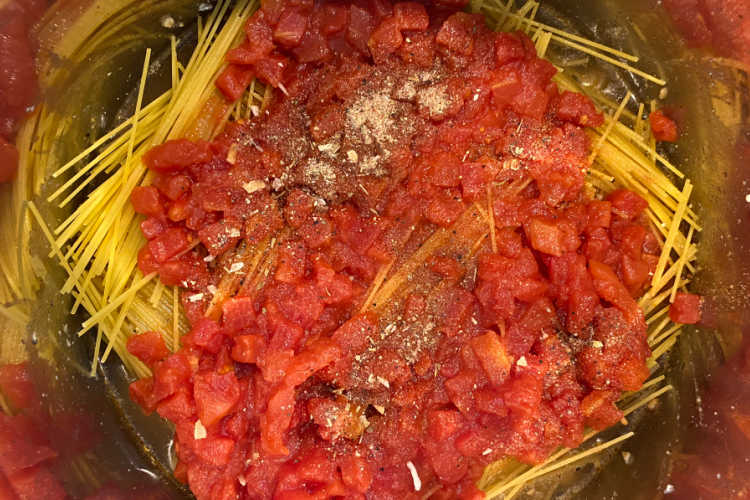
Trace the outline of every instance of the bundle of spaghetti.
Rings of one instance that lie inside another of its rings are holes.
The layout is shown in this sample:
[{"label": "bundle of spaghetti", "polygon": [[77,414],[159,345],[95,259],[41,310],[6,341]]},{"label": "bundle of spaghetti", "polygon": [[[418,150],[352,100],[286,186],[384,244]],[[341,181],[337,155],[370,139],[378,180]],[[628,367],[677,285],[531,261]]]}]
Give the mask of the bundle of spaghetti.
[{"label": "bundle of spaghetti", "polygon": [[[136,377],[148,374],[147,368],[126,352],[125,343],[130,334],[151,330],[162,332],[170,349],[176,349],[188,323],[178,310],[178,288],[167,290],[153,275],[143,276],[137,269],[137,253],[144,242],[135,213],[129,203],[129,194],[135,186],[150,183],[150,177],[139,159],[148,148],[172,138],[213,138],[229,120],[247,120],[259,115],[271,100],[271,88],[254,81],[244,97],[231,106],[225,105],[212,84],[224,65],[224,53],[241,40],[243,23],[258,6],[258,0],[220,1],[200,26],[197,46],[184,67],[177,60],[174,40],[172,44],[172,89],[150,103],[142,105],[149,59],[147,54],[134,115],[55,172],[55,177],[68,177],[47,201],[64,207],[77,200],[86,188],[92,191],[64,222],[50,230],[34,205],[29,206],[50,243],[52,253],[69,275],[62,291],[74,294],[74,311],[82,306],[90,315],[79,333],[97,329],[94,363],[98,360],[103,340],[107,340],[103,361],[113,350]],[[598,197],[620,187],[634,190],[648,202],[648,215],[663,250],[649,288],[640,301],[647,319],[652,357],[648,362],[655,375],[638,393],[624,395],[621,408],[628,415],[672,389],[658,375],[658,361],[675,343],[681,327],[670,322],[667,312],[676,292],[689,283],[697,252],[693,239],[701,229],[689,204],[693,184],[657,150],[644,117],[645,103],[636,103],[629,93],[620,103],[612,102],[592,88],[578,85],[575,72],[564,69],[555,78],[561,89],[578,91],[590,96],[602,108],[609,111],[605,125],[590,132],[593,147],[587,184]],[[539,2],[529,0],[516,10],[513,0],[473,0],[469,9],[483,14],[493,28],[524,31],[533,38],[540,56],[546,56],[552,41],[632,73],[660,86],[665,81],[632,66],[639,58],[537,21]],[[489,467],[480,485],[491,495],[513,496],[536,478],[623,442],[631,433],[583,450],[559,450],[544,464],[532,467],[507,460]],[[381,268],[363,306],[379,310],[409,290],[403,278],[419,267],[446,241],[446,230],[439,231],[423,242],[416,252]],[[458,242],[475,253],[481,246],[494,244],[494,216],[478,205],[469,209],[464,241]],[[0,294],[22,297],[34,287],[32,263],[24,261],[18,276],[0,284]],[[246,256],[258,272],[241,286],[258,286],[274,259],[273,244],[267,248],[256,248]],[[16,265],[0,254],[0,268]],[[597,435],[592,430],[585,435],[589,444]],[[95,158],[81,166],[83,159],[96,152]],[[227,283],[227,294],[236,289],[236,283]],[[28,227],[22,228],[12,225],[20,236]],[[41,140],[50,140],[50,134],[41,133]],[[24,193],[18,193],[21,200],[31,199]],[[13,206],[18,213],[23,203]],[[25,178],[25,187],[34,184]]]},{"label": "bundle of spaghetti", "polygon": [[[94,360],[98,360],[103,338],[108,341],[101,360],[105,360],[112,350],[116,352],[135,375],[142,376],[149,374],[147,368],[126,353],[125,342],[130,335],[145,328],[172,333],[167,339],[168,346],[176,349],[178,336],[187,326],[180,314],[173,294],[163,295],[164,287],[150,276],[143,276],[137,269],[137,252],[143,243],[138,220],[130,205],[129,194],[135,186],[151,182],[139,158],[153,145],[172,138],[186,136],[206,105],[219,99],[212,82],[224,66],[223,54],[241,39],[244,22],[258,6],[258,1],[220,2],[202,24],[197,46],[184,68],[177,60],[176,43],[172,43],[172,89],[144,106],[143,99],[151,52],[146,54],[134,115],[65,164],[54,170],[53,177],[66,179],[46,200],[62,208],[79,199],[87,188],[92,190],[68,218],[54,228],[54,238],[50,241],[51,253],[69,273],[61,291],[74,295],[73,313],[82,306],[90,316],[80,333],[96,328],[97,336]],[[246,106],[264,108],[269,93],[262,85],[254,85],[252,94],[244,102]],[[203,138],[210,139],[217,127],[215,122],[211,131],[203,134]],[[36,134],[40,141],[50,140],[49,134]],[[82,160],[93,153],[95,157],[81,166]],[[33,291],[28,285],[26,297],[31,296]]]},{"label": "bundle of spaghetti", "polygon": [[[644,118],[645,103],[636,103],[629,92],[619,104],[605,98],[593,88],[579,85],[574,72],[567,72],[563,69],[554,79],[560,88],[589,95],[600,108],[612,110],[603,125],[590,133],[593,144],[588,184],[599,197],[619,188],[627,188],[639,194],[648,202],[647,213],[654,231],[663,247],[650,286],[638,302],[645,312],[648,328],[648,341],[653,353],[647,363],[653,374],[659,370],[658,360],[675,344],[682,327],[671,322],[667,313],[677,291],[685,289],[693,272],[697,251],[693,238],[701,229],[689,204],[693,185],[681,172],[656,150],[656,143]],[[512,0],[504,4],[497,0],[476,0],[471,3],[472,10],[484,14],[494,26],[504,30],[524,30],[535,41],[539,55],[545,57],[551,40],[628,71],[658,85],[665,85],[664,80],[633,67],[628,63],[639,61],[637,57],[549,26],[534,19],[539,3],[531,0],[514,12]],[[480,484],[490,498],[498,496],[508,499],[518,494],[535,479],[618,444],[633,435],[627,434],[593,447],[587,444],[598,434],[590,430],[583,442],[584,451],[559,450],[542,465],[529,466],[509,461],[503,461],[488,467]],[[664,376],[654,376],[637,393],[624,395],[620,405],[626,415],[638,410],[672,389],[663,385]],[[635,114],[629,107],[638,108]]]}]

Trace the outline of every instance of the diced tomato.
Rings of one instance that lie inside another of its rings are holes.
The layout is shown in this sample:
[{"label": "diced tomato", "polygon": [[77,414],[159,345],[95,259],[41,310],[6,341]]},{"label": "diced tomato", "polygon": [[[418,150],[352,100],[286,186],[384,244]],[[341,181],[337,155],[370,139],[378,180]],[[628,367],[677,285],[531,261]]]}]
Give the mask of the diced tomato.
[{"label": "diced tomato", "polygon": [[440,191],[429,203],[424,212],[425,217],[434,223],[444,227],[448,227],[455,222],[463,211],[463,204],[458,195],[453,195],[449,192],[445,191]]},{"label": "diced tomato", "polygon": [[349,10],[348,5],[332,3],[328,3],[323,6],[322,11],[320,24],[322,33],[326,36],[342,32],[347,26],[349,18]]},{"label": "diced tomato", "polygon": [[234,338],[234,346],[232,347],[231,354],[232,359],[239,362],[253,364],[258,361],[258,354],[264,343],[262,338],[256,335],[242,335]]},{"label": "diced tomato", "polygon": [[555,113],[560,120],[574,123],[581,126],[596,127],[603,124],[603,118],[602,114],[598,112],[590,98],[581,94],[568,91],[564,91],[554,100]]},{"label": "diced tomato", "polygon": [[332,343],[320,340],[295,357],[290,364],[281,386],[269,399],[267,412],[261,418],[261,443],[264,451],[272,455],[288,455],[289,451],[284,442],[284,435],[292,420],[291,408],[294,404],[295,388],[306,380],[317,371],[327,366],[341,357],[341,351]]},{"label": "diced tomato", "polygon": [[234,440],[224,437],[216,437],[210,436],[204,439],[196,440],[195,445],[195,454],[202,459],[204,463],[217,467],[227,465],[230,461],[235,444]]},{"label": "diced tomato", "polygon": [[155,259],[148,246],[144,246],[138,253],[138,266],[140,271],[145,275],[151,274],[151,273],[159,271],[160,267],[160,263]]},{"label": "diced tomato", "polygon": [[464,419],[459,411],[451,410],[431,410],[428,415],[428,425],[430,436],[437,441],[444,441],[448,439],[460,429],[464,421]]},{"label": "diced tomato", "polygon": [[234,248],[241,239],[242,235],[242,223],[238,220],[227,217],[215,223],[207,225],[202,228],[198,231],[198,237],[212,256],[221,255]]},{"label": "diced tomato", "polygon": [[533,248],[540,252],[559,257],[563,252],[562,234],[559,227],[555,222],[537,217],[533,217],[524,228]]},{"label": "diced tomato", "polygon": [[543,391],[542,378],[526,370],[512,379],[510,386],[504,394],[504,401],[511,413],[521,416],[533,416],[538,414]]},{"label": "diced tomato", "polygon": [[394,17],[387,17],[375,28],[370,37],[368,44],[371,53],[376,63],[383,63],[390,55],[395,53],[400,48],[404,41],[400,28],[399,20]]},{"label": "diced tomato", "polygon": [[233,371],[222,374],[214,372],[196,374],[194,380],[194,395],[198,416],[202,424],[206,427],[212,426],[229,413],[240,399],[240,387]]},{"label": "diced tomato", "polygon": [[233,297],[223,302],[222,307],[223,314],[222,317],[222,327],[229,333],[237,333],[254,326],[256,318],[253,299],[249,297]]},{"label": "diced tomato", "polygon": [[282,12],[273,34],[274,41],[279,44],[287,48],[293,48],[299,45],[307,28],[309,16],[300,9],[296,8],[285,8]]},{"label": "diced tomato", "polygon": [[131,196],[131,202],[135,211],[141,214],[153,217],[158,217],[164,215],[164,207],[159,192],[155,186],[140,186],[133,189]]},{"label": "diced tomato", "polygon": [[191,375],[192,368],[188,359],[183,353],[178,353],[169,356],[164,360],[153,365],[153,381],[151,398],[157,402],[162,400],[174,394],[183,387]]},{"label": "diced tomato", "polygon": [[140,406],[144,413],[148,415],[154,411],[158,402],[153,396],[153,380],[150,378],[143,378],[131,383],[129,386],[129,393],[130,399]]},{"label": "diced tomato", "polygon": [[349,24],[346,35],[347,41],[356,49],[364,55],[369,54],[368,46],[368,42],[373,31],[376,25],[376,19],[365,9],[354,4],[350,6]]},{"label": "diced tomato", "polygon": [[655,138],[659,141],[671,142],[675,142],[679,139],[677,124],[661,110],[657,110],[652,113],[649,116],[650,125]]},{"label": "diced tomato", "polygon": [[338,464],[341,469],[342,479],[345,485],[359,493],[364,494],[368,491],[373,479],[373,472],[370,464],[364,458],[351,455],[345,455],[338,460]]},{"label": "diced tomato", "polygon": [[22,500],[40,499],[51,500],[64,500],[68,497],[61,483],[55,477],[47,466],[38,465],[40,466],[31,467],[9,477],[7,477],[17,497]]},{"label": "diced tomato", "polygon": [[474,388],[476,384],[476,377],[464,372],[460,372],[459,374],[445,381],[445,388],[451,400],[458,410],[465,415],[470,415],[474,407],[473,394]]},{"label": "diced tomato", "polygon": [[682,292],[678,292],[675,296],[674,300],[670,307],[669,313],[670,319],[676,323],[687,324],[695,324],[700,322],[702,318],[702,308],[703,298],[699,295]]},{"label": "diced tomato", "polygon": [[178,171],[190,166],[208,162],[211,158],[210,145],[205,142],[193,142],[186,139],[178,139],[168,141],[149,150],[143,157],[144,164],[150,169],[161,173]]},{"label": "diced tomato", "polygon": [[607,201],[593,200],[587,204],[587,230],[592,231],[598,228],[609,228],[611,223],[612,207],[611,203]]},{"label": "diced tomato", "polygon": [[523,43],[519,40],[518,35],[507,33],[498,33],[495,37],[495,61],[498,67],[516,61],[524,59],[526,52]]},{"label": "diced tomato", "polygon": [[146,239],[151,240],[155,238],[164,232],[168,227],[166,223],[162,219],[155,217],[149,217],[140,224],[141,231]]},{"label": "diced tomato", "polygon": [[167,230],[149,242],[148,247],[154,259],[161,264],[169,260],[190,248],[191,244],[187,231],[182,228],[176,227]]},{"label": "diced tomato", "polygon": [[300,63],[309,63],[325,61],[332,55],[328,43],[323,34],[316,30],[308,30],[304,35],[298,47],[292,51]]},{"label": "diced tomato", "polygon": [[632,191],[621,189],[613,192],[606,198],[612,205],[613,213],[628,220],[633,220],[642,214],[648,206],[648,203],[641,197]]},{"label": "diced tomato", "polygon": [[233,102],[238,100],[243,94],[255,77],[255,73],[251,68],[245,67],[235,64],[229,64],[216,79],[215,84],[229,102]]},{"label": "diced tomato", "polygon": [[131,336],[127,342],[127,347],[128,351],[146,364],[150,366],[168,356],[169,352],[160,333],[153,331],[149,331],[138,335]]},{"label": "diced tomato", "polygon": [[593,391],[585,397],[581,403],[581,411],[585,418],[588,425],[598,430],[606,429],[617,422],[622,419],[623,414],[614,404],[618,396],[616,392],[612,391]]},{"label": "diced tomato", "polygon": [[510,69],[496,73],[491,89],[494,103],[497,108],[502,108],[512,103],[522,90],[523,84],[520,76],[517,71]]},{"label": "diced tomato", "polygon": [[[273,41],[273,31],[262,14],[258,12],[249,19],[245,26],[244,30],[247,38],[246,43],[242,45],[242,56],[237,52],[230,51],[228,55],[228,61],[243,64],[254,64],[271,53],[274,48]],[[231,57],[235,55],[237,53],[237,57]]]},{"label": "diced tomato", "polygon": [[396,19],[401,30],[420,31],[425,31],[429,26],[429,17],[424,6],[415,2],[400,2],[393,5],[393,14]]},{"label": "diced tomato", "polygon": [[594,285],[599,296],[603,299],[611,303],[628,315],[633,321],[637,317],[642,317],[642,313],[639,308],[636,302],[611,268],[605,264],[593,260],[589,260],[589,269],[592,276]]},{"label": "diced tomato", "polygon": [[177,423],[188,420],[194,420],[196,413],[195,406],[190,393],[186,390],[180,390],[175,394],[162,401],[157,405],[156,410],[161,417]]},{"label": "diced tomato", "polygon": [[458,12],[451,15],[443,24],[438,32],[436,39],[437,43],[455,53],[466,56],[472,55],[474,48],[474,39],[473,34],[475,29],[484,22],[481,17],[463,12]]},{"label": "diced tomato", "polygon": [[224,338],[224,332],[218,323],[208,318],[203,318],[194,324],[190,332],[183,339],[184,345],[198,346],[209,352],[216,354],[221,348]]},{"label": "diced tomato", "polygon": [[158,266],[158,271],[161,282],[168,286],[178,286],[187,287],[190,282],[195,282],[196,276],[203,271],[196,266],[182,260],[170,260]]},{"label": "diced tomato", "polygon": [[428,32],[410,33],[399,50],[399,55],[403,61],[424,68],[431,68],[434,62],[435,50],[435,35]]},{"label": "diced tomato", "polygon": [[262,59],[256,63],[255,68],[257,76],[272,86],[277,88],[283,83],[284,77],[284,73],[289,65],[289,61],[286,57],[272,54]]},{"label": "diced tomato", "polygon": [[505,348],[496,333],[492,331],[488,331],[482,335],[471,340],[471,344],[475,354],[479,360],[487,376],[494,386],[498,386],[502,385],[510,374],[511,360],[508,355]]},{"label": "diced tomato", "polygon": [[316,285],[320,296],[325,304],[332,304],[345,303],[351,299],[355,292],[355,288],[352,282],[347,276],[337,273],[329,266],[319,261],[315,263],[315,275]]}]

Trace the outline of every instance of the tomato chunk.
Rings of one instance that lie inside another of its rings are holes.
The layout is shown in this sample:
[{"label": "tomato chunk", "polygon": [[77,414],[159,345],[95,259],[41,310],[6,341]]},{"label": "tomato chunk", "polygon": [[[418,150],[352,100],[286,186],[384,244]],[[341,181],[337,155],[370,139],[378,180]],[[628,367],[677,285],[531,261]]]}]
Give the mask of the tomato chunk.
[{"label": "tomato chunk", "polygon": [[162,337],[158,332],[153,331],[149,331],[144,333],[130,337],[127,342],[127,348],[129,352],[148,365],[152,365],[156,362],[161,360],[168,356],[169,352]]},{"label": "tomato chunk", "polygon": [[672,142],[676,142],[678,138],[678,129],[676,123],[661,110],[657,110],[652,113],[649,116],[650,125],[655,138],[659,141]]},{"label": "tomato chunk", "polygon": [[695,324],[700,322],[702,318],[702,310],[703,298],[699,295],[682,292],[678,292],[675,296],[674,300],[670,307],[669,314],[670,318],[676,323],[689,324]]},{"label": "tomato chunk", "polygon": [[199,418],[204,426],[209,427],[213,425],[229,413],[239,400],[240,394],[239,384],[233,372],[221,374],[211,372],[196,375],[194,385],[194,396]]},{"label": "tomato chunk", "polygon": [[166,142],[149,150],[143,157],[143,161],[148,168],[160,172],[169,172],[181,170],[192,165],[208,162],[211,158],[210,148],[207,142],[194,142],[184,139],[178,139]]}]

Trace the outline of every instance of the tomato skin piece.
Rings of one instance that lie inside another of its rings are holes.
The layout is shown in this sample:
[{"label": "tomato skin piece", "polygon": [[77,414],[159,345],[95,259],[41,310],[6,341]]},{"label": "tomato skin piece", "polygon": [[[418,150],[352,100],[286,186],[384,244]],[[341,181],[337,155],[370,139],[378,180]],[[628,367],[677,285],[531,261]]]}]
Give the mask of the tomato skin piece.
[{"label": "tomato skin piece", "polygon": [[679,139],[678,129],[676,123],[661,110],[657,110],[649,115],[649,120],[654,137],[659,141],[668,142],[675,142]]},{"label": "tomato skin piece", "polygon": [[143,157],[144,164],[150,169],[162,173],[182,170],[190,166],[210,161],[212,156],[209,143],[203,141],[195,142],[185,139],[178,139],[168,141],[149,150]]},{"label": "tomato skin piece", "polygon": [[170,354],[160,333],[153,331],[149,331],[138,335],[131,336],[128,340],[126,346],[128,351],[147,365],[152,366],[155,362],[163,360]]},{"label": "tomato skin piece", "polygon": [[700,322],[702,318],[702,314],[703,298],[699,295],[682,292],[678,292],[675,296],[674,302],[671,304],[669,312],[670,319],[676,323],[687,324],[696,324]]}]

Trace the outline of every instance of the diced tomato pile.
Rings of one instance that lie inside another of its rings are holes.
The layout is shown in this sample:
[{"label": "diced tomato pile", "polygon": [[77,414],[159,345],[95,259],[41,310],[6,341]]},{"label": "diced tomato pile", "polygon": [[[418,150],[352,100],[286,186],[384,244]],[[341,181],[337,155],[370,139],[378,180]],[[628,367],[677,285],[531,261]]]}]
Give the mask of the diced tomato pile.
[{"label": "diced tomato pile", "polygon": [[21,364],[0,365],[0,390],[8,402],[15,410],[28,410],[13,416],[0,412],[0,498],[18,499],[48,498],[52,500],[68,498],[65,491],[53,472],[54,462],[58,455],[45,432],[46,426],[40,426],[34,410],[38,404],[39,400],[26,365]]},{"label": "diced tomato pile", "polygon": [[154,175],[153,185],[135,189],[132,199],[148,241],[139,255],[140,269],[182,289],[182,305],[192,326],[177,352],[169,354],[159,333],[149,332],[130,338],[128,349],[151,367],[154,375],[131,384],[131,397],[147,410],[175,423],[179,479],[187,482],[198,499],[423,498],[483,498],[475,483],[488,463],[508,457],[539,464],[557,447],[579,445],[585,427],[607,428],[623,417],[615,403],[623,391],[637,390],[648,375],[645,319],[636,302],[656,266],[660,247],[645,222],[646,201],[624,189],[597,198],[584,187],[590,146],[584,127],[602,124],[602,117],[585,96],[559,91],[551,80],[556,68],[539,58],[526,35],[490,32],[481,17],[456,11],[460,5],[366,1],[350,3],[270,0],[246,23],[247,40],[227,55],[231,65],[216,83],[230,100],[240,95],[253,75],[281,90],[256,121],[232,123],[214,142],[173,141],[156,147],[143,159]]},{"label": "diced tomato pile", "polygon": [[34,50],[29,34],[34,23],[41,17],[48,5],[46,0],[12,0],[0,4],[0,177],[0,183],[9,182],[15,177],[18,161],[18,152],[13,143],[19,125],[36,99],[37,85],[34,67]]}]

